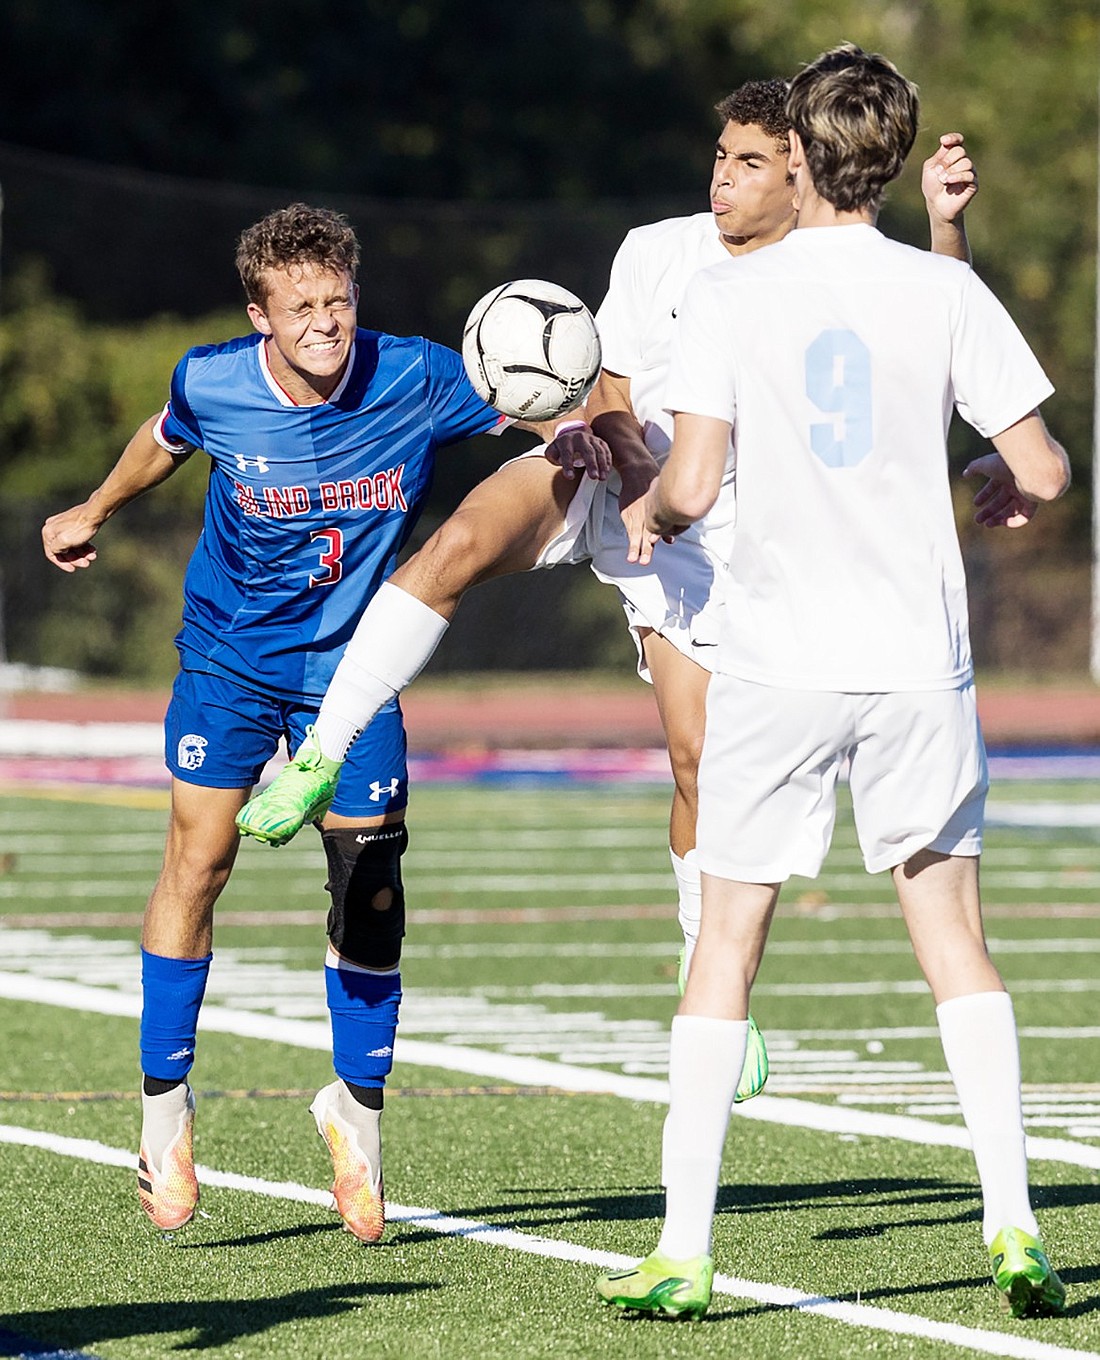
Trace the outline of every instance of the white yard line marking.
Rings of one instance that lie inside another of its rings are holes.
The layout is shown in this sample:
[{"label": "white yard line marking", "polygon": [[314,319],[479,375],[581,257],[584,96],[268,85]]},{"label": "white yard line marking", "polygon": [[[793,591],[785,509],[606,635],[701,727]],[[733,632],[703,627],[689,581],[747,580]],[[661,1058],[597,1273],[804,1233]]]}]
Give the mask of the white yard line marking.
[{"label": "white yard line marking", "polygon": [[[826,1317],[850,1326],[944,1342],[973,1352],[1022,1360],[1097,1360],[1097,1354],[1026,1338],[928,1319],[913,1314],[809,1294],[799,1290],[717,1273],[714,1279],[715,1294]],[[634,1258],[449,1215],[434,1209],[388,1203],[387,1218],[390,1223],[404,1223],[444,1235],[532,1255],[605,1270],[622,1269],[634,1264]],[[134,1153],[97,1142],[0,1124],[0,1143],[26,1146],[85,1161],[131,1170],[135,1169]],[[331,1206],[331,1193],[292,1182],[275,1182],[201,1166],[195,1167],[201,1184],[323,1207]]]},{"label": "white yard line marking", "polygon": [[[578,1093],[607,1094],[644,1102],[668,1103],[668,1088],[665,1079],[632,1075],[448,1043],[406,1039],[398,1035],[394,1061],[524,1085],[549,1086]],[[893,1138],[912,1143],[970,1149],[966,1129],[905,1116],[843,1108],[799,1099],[763,1095],[738,1107],[737,1117],[833,1134]],[[0,973],[0,997],[137,1019],[141,1006],[141,995],[26,974]],[[284,1043],[306,1049],[328,1052],[332,1046],[328,1021],[293,1019],[213,1005],[202,1008],[199,1030]],[[1031,1160],[1051,1160],[1100,1171],[1100,1148],[1064,1139],[1028,1137],[1027,1150]]]},{"label": "white yard line marking", "polygon": [[1002,802],[991,800],[986,804],[986,826],[1064,828],[1100,828],[1100,803],[1033,803]]}]

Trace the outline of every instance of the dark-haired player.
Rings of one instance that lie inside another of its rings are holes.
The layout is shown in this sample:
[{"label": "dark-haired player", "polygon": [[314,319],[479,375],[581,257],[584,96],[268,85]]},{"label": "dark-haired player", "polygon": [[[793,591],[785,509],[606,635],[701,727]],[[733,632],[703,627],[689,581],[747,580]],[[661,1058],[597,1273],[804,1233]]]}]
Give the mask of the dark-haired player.
[{"label": "dark-haired player", "polygon": [[[684,938],[683,976],[698,932],[701,887],[695,858],[696,772],[703,737],[705,693],[715,659],[716,611],[733,523],[733,467],[728,465],[718,501],[708,517],[640,563],[641,498],[670,448],[672,425],[662,403],[676,307],[690,278],[702,267],[756,251],[783,238],[795,224],[793,192],[787,169],[786,81],[746,82],[716,106],[721,121],[710,184],[710,210],[638,228],[628,233],[614,260],[608,293],[598,313],[605,369],[586,407],[593,428],[613,449],[617,474],[608,481],[573,477],[571,440],[583,438],[583,430],[564,431],[550,452],[562,468],[537,455],[513,460],[480,484],[419,552],[399,568],[368,606],[321,706],[314,739],[238,819],[243,832],[280,845],[326,806],[344,757],[360,729],[419,673],[441,639],[464,592],[481,581],[516,571],[590,559],[597,576],[618,588],[639,653],[641,675],[653,683],[675,781],[669,840]],[[924,166],[923,183],[935,251],[968,258],[962,211],[976,191],[976,175],[958,134],[949,134]],[[759,1092],[767,1075],[767,1055],[754,1025],[738,1098]]]}]

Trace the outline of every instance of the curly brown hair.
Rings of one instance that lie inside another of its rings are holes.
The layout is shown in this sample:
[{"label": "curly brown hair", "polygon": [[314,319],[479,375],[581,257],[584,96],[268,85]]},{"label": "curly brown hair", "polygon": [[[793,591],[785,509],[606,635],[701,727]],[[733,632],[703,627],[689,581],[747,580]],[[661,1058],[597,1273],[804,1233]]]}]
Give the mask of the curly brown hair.
[{"label": "curly brown hair", "polygon": [[790,122],[786,112],[788,82],[782,79],[773,79],[748,81],[723,98],[715,107],[723,126],[730,121],[740,126],[757,126],[776,141],[777,146],[785,152]]},{"label": "curly brown hair", "polygon": [[359,245],[355,234],[344,215],[329,209],[314,207],[298,202],[272,212],[242,232],[237,245],[236,264],[248,301],[262,307],[266,302],[265,271],[296,265],[313,265],[326,271],[345,272],[354,280],[360,259]]}]

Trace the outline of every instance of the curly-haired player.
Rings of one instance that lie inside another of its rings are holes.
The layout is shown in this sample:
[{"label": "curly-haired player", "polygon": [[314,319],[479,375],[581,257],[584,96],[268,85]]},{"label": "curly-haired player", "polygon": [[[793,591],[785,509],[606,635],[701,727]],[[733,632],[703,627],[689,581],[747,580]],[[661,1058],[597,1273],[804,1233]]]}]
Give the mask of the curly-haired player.
[{"label": "curly-haired player", "polygon": [[[101,486],[84,502],[45,521],[42,540],[49,560],[70,573],[95,561],[93,539],[106,520],[135,497],[170,476],[198,448],[212,461],[202,531],[186,573],[178,675],[165,723],[172,801],[163,868],[146,907],[143,932],[141,1045],[143,1113],[138,1184],[141,1205],[157,1227],[174,1230],[191,1219],[199,1199],[192,1155],[194,1099],[187,1081],[195,1056],[197,1019],[211,962],[214,905],[230,874],[240,841],[234,819],[281,739],[299,747],[362,609],[392,570],[428,494],[437,449],[508,424],[476,395],[457,353],[419,337],[400,338],[357,327],[359,244],[342,215],[296,202],[244,230],[236,258],[254,334],[188,351],[175,367],[168,406],[142,424]],[[405,916],[400,860],[406,845],[406,745],[400,709],[391,701],[350,756],[340,788],[321,824],[331,899],[325,972],[337,1079],[319,1093],[311,1109],[334,1158],[336,1204],[349,1229],[364,1242],[378,1239],[384,1220],[379,1126],[385,1077],[390,1072],[401,987],[399,965]],[[531,425],[545,439],[554,429]]]}]

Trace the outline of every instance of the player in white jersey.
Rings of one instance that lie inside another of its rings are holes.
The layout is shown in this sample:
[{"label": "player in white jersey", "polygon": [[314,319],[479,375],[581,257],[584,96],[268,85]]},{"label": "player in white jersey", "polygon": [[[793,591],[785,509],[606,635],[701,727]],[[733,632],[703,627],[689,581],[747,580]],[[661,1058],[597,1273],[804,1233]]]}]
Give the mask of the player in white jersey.
[{"label": "player in white jersey", "polygon": [[[438,644],[465,590],[478,583],[507,573],[589,559],[598,577],[618,587],[639,650],[641,674],[653,683],[675,781],[669,834],[687,962],[697,934],[700,894],[698,869],[694,861],[697,763],[702,741],[706,687],[713,668],[717,630],[714,602],[724,569],[733,514],[732,468],[727,468],[719,501],[704,520],[646,563],[636,560],[642,497],[669,449],[672,429],[662,398],[676,307],[688,281],[700,268],[780,240],[794,223],[792,188],[786,171],[786,81],[750,81],[717,104],[721,124],[710,185],[710,212],[639,227],[628,234],[615,257],[607,296],[597,313],[605,366],[585,413],[614,452],[616,470],[610,480],[574,477],[572,419],[543,459],[541,449],[505,465],[474,490],[422,549],[397,571],[368,606],[327,693],[316,726],[320,752],[304,754],[310,769],[300,782],[293,766],[241,813],[242,832],[283,844],[316,812],[314,793],[324,797],[326,771],[319,760],[338,762],[380,705],[415,678]],[[975,173],[959,134],[947,134],[924,166],[922,178],[934,251],[968,258],[962,211],[977,190]],[[748,1066],[742,1096],[759,1088],[767,1063],[760,1045]]]},{"label": "player in white jersey", "polygon": [[874,227],[883,189],[899,174],[917,129],[917,91],[887,61],[846,44],[820,57],[793,80],[787,103],[799,228],[777,245],[697,274],[683,299],[664,401],[676,415],[672,454],[646,496],[641,558],[664,551],[658,539],[706,515],[720,492],[732,431],[738,475],[738,524],[731,547],[718,668],[710,684],[700,780],[699,858],[703,873],[702,929],[670,1048],[670,1106],[662,1144],[667,1216],[656,1252],[633,1269],[602,1277],[597,1288],[605,1301],[647,1313],[701,1315],[710,1300],[710,1235],[730,1102],[745,1050],[749,996],[783,880],[818,872],[831,838],[837,770],[847,760],[858,835],[868,870],[890,869],[915,952],[935,999],[943,1046],[973,1146],[983,1196],[983,1232],[997,1285],[1015,1315],[1062,1311],[1065,1291],[1046,1258],[1028,1192],[1017,1041],[1011,1002],[984,945],[977,874],[987,777],[974,697],[964,582],[948,485],[946,435],[954,408],[998,450],[977,462],[995,484],[991,522],[1018,523],[1069,485],[1068,461],[1037,412],[1052,387],[1005,310],[967,266],[888,241]]}]

